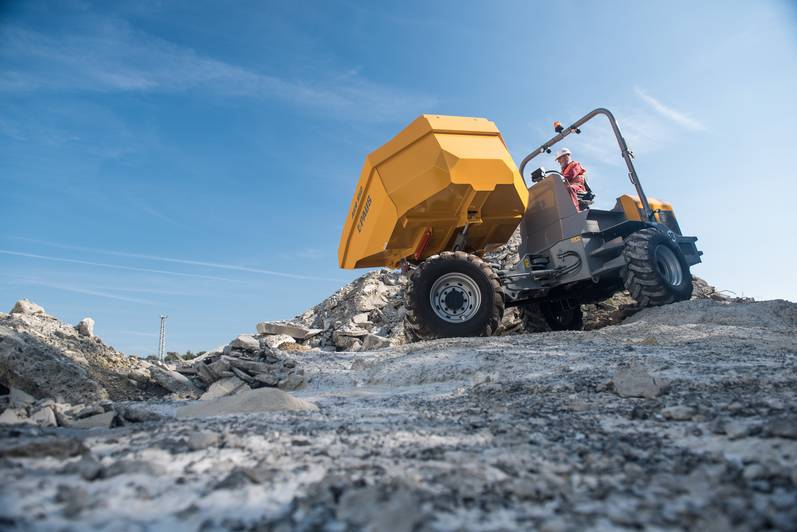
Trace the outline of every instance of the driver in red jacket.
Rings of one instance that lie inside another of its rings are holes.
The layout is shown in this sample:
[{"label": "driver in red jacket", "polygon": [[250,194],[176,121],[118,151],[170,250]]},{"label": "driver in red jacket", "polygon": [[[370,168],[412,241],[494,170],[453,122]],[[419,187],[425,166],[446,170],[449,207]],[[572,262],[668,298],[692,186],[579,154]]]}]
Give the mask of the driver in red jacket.
[{"label": "driver in red jacket", "polygon": [[586,171],[578,162],[572,159],[570,149],[564,148],[557,152],[555,158],[561,167],[561,173],[565,179],[573,203],[578,212],[581,210],[579,203],[578,194],[586,194],[587,190],[585,181]]}]

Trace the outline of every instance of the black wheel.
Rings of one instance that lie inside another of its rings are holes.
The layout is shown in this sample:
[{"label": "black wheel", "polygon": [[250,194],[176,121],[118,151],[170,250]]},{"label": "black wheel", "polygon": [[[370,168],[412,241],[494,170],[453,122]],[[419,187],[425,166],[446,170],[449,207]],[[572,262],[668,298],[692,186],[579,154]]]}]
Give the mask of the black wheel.
[{"label": "black wheel", "polygon": [[421,263],[412,273],[405,295],[406,316],[405,333],[409,340],[422,340],[447,337],[490,336],[495,332],[503,317],[504,307],[503,296],[498,278],[492,269],[477,256],[459,252],[444,252]]},{"label": "black wheel", "polygon": [[689,299],[693,290],[692,277],[683,255],[677,245],[665,235],[653,228],[647,228],[631,234],[626,240],[623,253],[626,261],[622,274],[625,287],[642,307],[663,305]]},{"label": "black wheel", "polygon": [[568,330],[579,330],[583,329],[583,314],[580,305],[569,305],[565,302],[549,301],[540,302],[540,310],[550,328],[555,331]]},{"label": "black wheel", "polygon": [[519,305],[524,331],[528,333],[544,332],[552,330],[544,314],[543,313],[539,302],[535,301]]}]

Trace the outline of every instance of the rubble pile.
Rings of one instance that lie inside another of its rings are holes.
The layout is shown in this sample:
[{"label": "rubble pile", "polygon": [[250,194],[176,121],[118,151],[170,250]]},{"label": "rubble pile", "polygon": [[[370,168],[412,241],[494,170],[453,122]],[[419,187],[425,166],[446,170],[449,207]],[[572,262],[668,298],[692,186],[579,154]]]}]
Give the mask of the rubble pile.
[{"label": "rubble pile", "polygon": [[94,335],[92,318],[86,318],[74,327],[46,314],[42,307],[24,299],[16,303],[9,314],[0,313],[0,387],[23,390],[36,399],[53,398],[58,401],[77,404],[107,400],[121,401],[154,397],[169,393],[150,377],[149,369],[152,364],[137,357],[123,355]]},{"label": "rubble pile", "polygon": [[205,400],[215,399],[262,387],[275,387],[284,390],[293,390],[300,387],[304,382],[304,370],[298,367],[296,362],[274,344],[289,345],[296,343],[292,337],[281,334],[240,335],[222,349],[206,353],[187,363],[179,365],[173,373],[184,378],[185,386],[175,385],[172,391]]},{"label": "rubble pile", "polygon": [[406,276],[397,271],[383,269],[367,273],[341,289],[320,303],[295,318],[292,323],[320,331],[305,342],[307,346],[349,351],[370,350],[406,343],[404,332],[404,289],[407,281]]}]

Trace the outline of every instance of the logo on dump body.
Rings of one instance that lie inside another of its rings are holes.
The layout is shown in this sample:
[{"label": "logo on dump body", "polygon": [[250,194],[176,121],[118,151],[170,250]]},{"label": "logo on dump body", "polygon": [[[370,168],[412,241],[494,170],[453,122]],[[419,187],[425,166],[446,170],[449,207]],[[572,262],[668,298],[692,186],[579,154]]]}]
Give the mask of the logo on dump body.
[{"label": "logo on dump body", "polygon": [[372,202],[372,198],[369,194],[366,199],[364,204],[362,213],[361,213],[357,227],[358,232],[361,232],[363,226],[369,211],[369,208]]}]

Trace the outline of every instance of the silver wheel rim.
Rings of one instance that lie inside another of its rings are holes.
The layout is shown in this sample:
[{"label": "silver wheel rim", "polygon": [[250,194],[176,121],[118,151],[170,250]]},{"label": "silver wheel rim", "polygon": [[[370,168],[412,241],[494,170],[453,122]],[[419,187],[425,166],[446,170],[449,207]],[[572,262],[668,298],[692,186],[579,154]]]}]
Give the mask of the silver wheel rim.
[{"label": "silver wheel rim", "polygon": [[476,282],[467,275],[455,272],[446,274],[437,279],[430,290],[430,301],[432,309],[437,316],[448,323],[462,323],[468,321],[477,313],[481,303],[481,292]]},{"label": "silver wheel rim", "polygon": [[672,286],[677,286],[681,284],[683,280],[683,273],[681,265],[675,253],[668,246],[660,245],[655,248],[655,260],[657,270],[664,280]]}]

